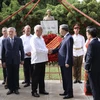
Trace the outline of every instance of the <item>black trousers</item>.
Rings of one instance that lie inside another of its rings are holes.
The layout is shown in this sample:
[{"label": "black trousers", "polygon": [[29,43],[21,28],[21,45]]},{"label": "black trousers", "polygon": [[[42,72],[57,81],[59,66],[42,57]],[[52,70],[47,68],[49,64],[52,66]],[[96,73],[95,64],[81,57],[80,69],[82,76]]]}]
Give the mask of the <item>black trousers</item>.
[{"label": "black trousers", "polygon": [[19,86],[19,64],[9,64],[5,65],[7,66],[7,81],[8,89],[13,91],[18,90]]},{"label": "black trousers", "polygon": [[25,82],[29,84],[30,84],[30,80],[32,76],[31,63],[31,58],[25,58],[24,61],[24,67],[23,65],[24,69],[24,72]]},{"label": "black trousers", "polygon": [[6,82],[7,76],[7,68],[4,68],[3,66],[3,74],[4,82]]},{"label": "black trousers", "polygon": [[100,100],[100,72],[90,72],[88,73],[90,85],[92,93],[94,99],[92,100]]},{"label": "black trousers", "polygon": [[72,95],[73,95],[73,91],[72,78],[72,66],[70,66],[67,68],[64,66],[60,66],[61,70],[62,79],[64,92],[67,96],[67,94]]},{"label": "black trousers", "polygon": [[45,76],[45,62],[41,63],[34,64],[32,65],[33,69],[32,78],[32,88],[31,86],[32,90],[32,93],[37,92],[38,84],[39,86],[39,92],[41,92],[45,91],[45,84],[44,80]]}]

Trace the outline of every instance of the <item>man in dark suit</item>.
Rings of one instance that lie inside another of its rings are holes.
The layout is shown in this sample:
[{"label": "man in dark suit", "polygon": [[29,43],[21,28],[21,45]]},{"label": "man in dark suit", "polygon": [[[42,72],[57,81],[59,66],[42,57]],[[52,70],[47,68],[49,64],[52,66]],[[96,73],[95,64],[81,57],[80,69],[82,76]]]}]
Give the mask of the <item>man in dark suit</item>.
[{"label": "man in dark suit", "polygon": [[85,63],[85,68],[88,74],[89,78],[90,86],[92,91],[93,97],[94,99],[92,100],[100,100],[100,75],[99,77],[100,73],[100,41],[98,41],[97,34],[97,29],[94,27],[89,27],[86,29],[86,34],[88,39],[89,38],[91,42],[90,43],[88,47],[85,59],[86,65]]},{"label": "man in dark suit", "polygon": [[14,92],[15,94],[19,94],[18,87],[19,89],[19,67],[20,61],[22,65],[24,62],[24,52],[22,42],[23,41],[19,38],[14,36],[15,34],[15,28],[11,27],[7,29],[8,37],[2,41],[2,62],[4,67],[6,64],[7,70],[7,83],[9,91],[8,90],[7,95],[12,94]]},{"label": "man in dark suit", "polygon": [[64,38],[59,48],[53,50],[52,53],[54,53],[58,52],[58,62],[60,66],[61,70],[62,78],[63,85],[64,93],[60,94],[60,95],[65,97],[62,99],[68,99],[73,97],[73,93],[72,78],[72,72],[73,58],[73,39],[69,32],[68,31],[68,25],[64,24],[61,24],[59,29],[60,33]]}]

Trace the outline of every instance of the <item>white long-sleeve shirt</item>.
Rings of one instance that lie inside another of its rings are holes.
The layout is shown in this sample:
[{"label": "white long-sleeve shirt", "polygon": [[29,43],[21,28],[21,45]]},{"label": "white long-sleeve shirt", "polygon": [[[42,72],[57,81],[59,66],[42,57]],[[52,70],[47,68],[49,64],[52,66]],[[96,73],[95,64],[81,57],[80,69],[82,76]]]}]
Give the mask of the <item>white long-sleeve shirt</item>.
[{"label": "white long-sleeve shirt", "polygon": [[2,48],[2,40],[6,37],[2,36],[0,38],[0,58],[1,60],[1,56]]},{"label": "white long-sleeve shirt", "polygon": [[40,38],[35,34],[34,34],[30,41],[31,49],[32,47],[31,52],[31,64],[39,63],[48,61],[48,48],[47,50],[43,37],[42,39],[42,35]]},{"label": "white long-sleeve shirt", "polygon": [[[33,35],[31,34],[28,36],[25,34],[20,37],[21,38],[23,43],[24,51],[25,54],[29,52],[31,52],[31,50],[30,39],[31,39]],[[31,56],[24,55],[26,56],[23,58],[31,58]]]},{"label": "white long-sleeve shirt", "polygon": [[84,55],[84,48],[85,40],[84,36],[83,36],[79,34],[77,35],[75,34],[72,36],[74,41],[73,48],[73,56],[79,56]]}]

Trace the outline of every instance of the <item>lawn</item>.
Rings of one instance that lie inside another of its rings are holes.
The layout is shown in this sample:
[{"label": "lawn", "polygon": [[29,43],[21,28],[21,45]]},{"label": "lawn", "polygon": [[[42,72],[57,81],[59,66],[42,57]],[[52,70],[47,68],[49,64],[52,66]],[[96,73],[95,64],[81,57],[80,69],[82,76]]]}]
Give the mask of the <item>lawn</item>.
[{"label": "lawn", "polygon": [[[60,70],[59,66],[56,64],[49,64],[51,65],[46,65],[46,72],[45,79],[48,80],[60,80],[61,79]],[[19,74],[20,76],[19,75],[21,81],[22,80],[24,79],[23,68],[21,65],[20,68]],[[0,80],[2,80],[3,79],[2,68],[0,65]],[[82,67],[82,80],[84,80],[84,69]]]}]

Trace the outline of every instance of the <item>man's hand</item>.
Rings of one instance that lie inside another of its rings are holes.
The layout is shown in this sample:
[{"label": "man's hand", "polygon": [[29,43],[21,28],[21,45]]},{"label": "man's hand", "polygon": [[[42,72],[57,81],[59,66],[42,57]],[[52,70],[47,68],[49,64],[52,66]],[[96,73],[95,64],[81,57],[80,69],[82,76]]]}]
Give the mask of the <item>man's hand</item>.
[{"label": "man's hand", "polygon": [[48,49],[48,54],[52,54],[52,49]]},{"label": "man's hand", "polygon": [[27,56],[31,56],[31,52],[27,52],[26,54]]},{"label": "man's hand", "polygon": [[69,66],[69,64],[65,64],[65,67],[68,68]]}]

